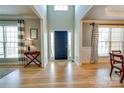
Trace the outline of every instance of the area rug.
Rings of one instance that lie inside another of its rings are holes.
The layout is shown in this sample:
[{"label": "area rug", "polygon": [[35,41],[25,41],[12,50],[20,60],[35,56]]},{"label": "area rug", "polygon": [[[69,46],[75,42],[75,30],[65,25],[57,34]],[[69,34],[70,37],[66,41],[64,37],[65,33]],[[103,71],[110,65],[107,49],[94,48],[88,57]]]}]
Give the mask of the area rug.
[{"label": "area rug", "polygon": [[0,68],[0,79],[14,71],[16,69],[4,68]]}]

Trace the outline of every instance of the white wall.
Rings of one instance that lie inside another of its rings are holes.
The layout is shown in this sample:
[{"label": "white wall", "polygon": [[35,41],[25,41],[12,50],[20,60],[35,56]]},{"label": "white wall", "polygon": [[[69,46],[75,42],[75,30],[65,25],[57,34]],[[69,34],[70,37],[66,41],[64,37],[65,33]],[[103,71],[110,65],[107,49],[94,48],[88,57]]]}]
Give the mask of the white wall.
[{"label": "white wall", "polygon": [[74,7],[72,6],[68,6],[68,11],[54,11],[54,6],[50,5],[48,7],[48,28],[49,30],[54,29],[69,29],[73,30],[74,26]]},{"label": "white wall", "polygon": [[[72,33],[72,60],[73,58],[74,43],[73,45],[74,38],[73,40],[74,36],[73,38],[74,24],[74,6],[72,5],[68,6],[68,11],[54,11],[54,6],[53,5],[49,5],[47,9],[48,11],[48,17],[47,15],[48,21],[48,29],[49,33],[52,31],[56,31],[54,30],[61,31],[71,31]],[[49,56],[50,54],[50,46],[49,48]],[[50,41],[50,38],[49,39]]]},{"label": "white wall", "polygon": [[81,50],[82,54],[81,57],[82,55],[81,64],[84,63],[90,63],[91,50],[91,47],[87,47],[89,46],[85,47],[81,47],[83,48]]},{"label": "white wall", "polygon": [[74,54],[75,60],[75,61],[78,65],[82,60],[80,59],[82,59],[82,55],[83,55],[81,50],[82,48],[82,33],[81,28],[82,30],[81,26],[82,28],[81,23],[81,19],[83,19],[83,18],[87,12],[91,9],[92,6],[90,5],[76,5],[75,8],[75,31],[74,36],[75,34],[75,41],[74,39],[75,43],[74,46],[75,44],[75,54],[74,52],[75,56]]},{"label": "white wall", "polygon": [[40,25],[41,29],[40,27],[41,31],[41,43],[40,41],[41,47],[41,53],[42,65],[43,67],[46,66],[47,62],[48,64],[48,46],[47,33],[47,6],[45,5],[36,5],[32,7],[32,8],[37,15],[39,16],[40,20]]}]

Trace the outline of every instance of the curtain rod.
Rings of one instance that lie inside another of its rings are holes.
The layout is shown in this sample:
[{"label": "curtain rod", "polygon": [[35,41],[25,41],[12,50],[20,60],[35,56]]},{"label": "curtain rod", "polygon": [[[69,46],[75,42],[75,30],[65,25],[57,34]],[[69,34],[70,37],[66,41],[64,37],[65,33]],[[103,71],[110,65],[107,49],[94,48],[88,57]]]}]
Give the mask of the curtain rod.
[{"label": "curtain rod", "polygon": [[82,20],[82,23],[92,24],[93,23],[100,25],[124,25],[124,20]]},{"label": "curtain rod", "polygon": [[124,25],[124,24],[117,24],[105,23],[107,24],[102,23],[98,23],[92,22],[94,23],[88,23],[91,25],[96,25],[94,24],[101,25]]},{"label": "curtain rod", "polygon": [[1,21],[19,21],[17,20],[0,20]]},{"label": "curtain rod", "polygon": [[[124,25],[124,24],[98,24],[98,25]],[[96,23],[97,24],[97,23]]]}]

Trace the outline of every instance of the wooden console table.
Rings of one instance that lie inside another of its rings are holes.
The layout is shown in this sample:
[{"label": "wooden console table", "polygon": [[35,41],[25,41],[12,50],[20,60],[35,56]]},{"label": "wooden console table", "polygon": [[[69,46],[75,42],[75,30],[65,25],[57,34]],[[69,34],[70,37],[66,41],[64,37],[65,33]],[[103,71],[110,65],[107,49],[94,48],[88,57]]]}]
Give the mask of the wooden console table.
[{"label": "wooden console table", "polygon": [[25,52],[24,54],[26,58],[30,60],[30,61],[25,64],[24,67],[26,67],[32,63],[33,62],[34,63],[39,67],[41,67],[41,61],[40,61],[37,59],[40,54],[40,51],[32,51],[30,52]]}]

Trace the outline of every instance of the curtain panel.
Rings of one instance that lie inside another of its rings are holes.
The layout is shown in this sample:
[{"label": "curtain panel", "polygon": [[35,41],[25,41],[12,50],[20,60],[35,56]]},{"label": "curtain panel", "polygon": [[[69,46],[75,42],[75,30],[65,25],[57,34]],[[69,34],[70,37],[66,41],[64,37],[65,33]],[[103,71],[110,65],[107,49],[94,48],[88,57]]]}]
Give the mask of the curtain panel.
[{"label": "curtain panel", "polygon": [[90,63],[97,63],[98,61],[98,25],[97,25],[94,23],[92,23],[91,26],[92,26],[92,30],[91,43],[91,54]]},{"label": "curtain panel", "polygon": [[19,49],[18,50],[19,56],[18,60],[20,64],[24,64],[25,60],[24,56],[25,44],[25,31],[24,24],[24,20],[18,20],[18,32],[19,30],[18,37],[18,41],[19,39],[18,43],[18,47]]}]

